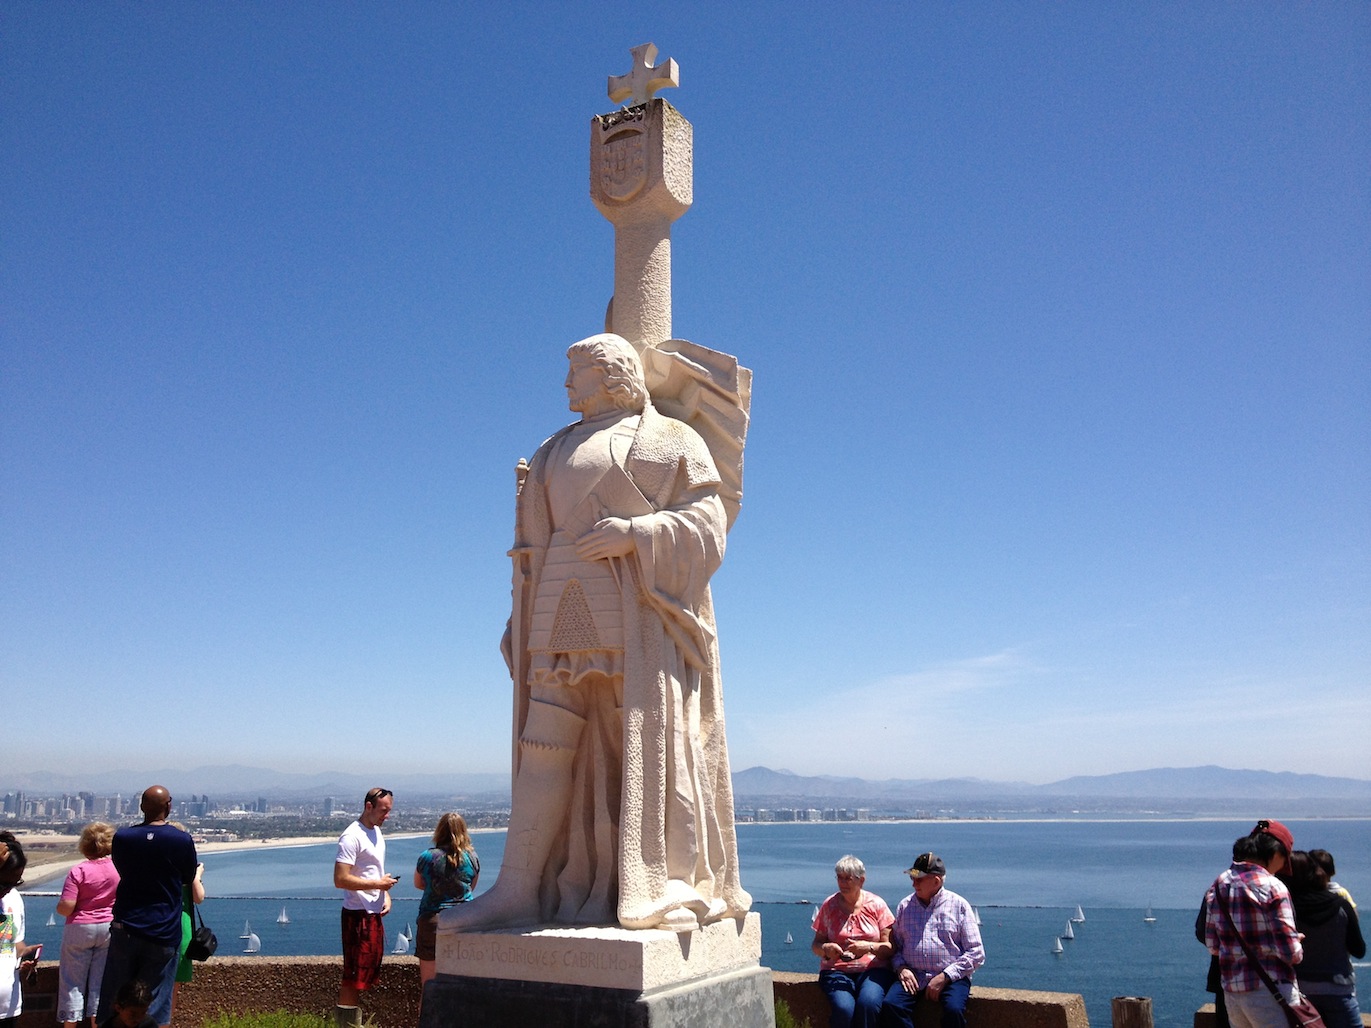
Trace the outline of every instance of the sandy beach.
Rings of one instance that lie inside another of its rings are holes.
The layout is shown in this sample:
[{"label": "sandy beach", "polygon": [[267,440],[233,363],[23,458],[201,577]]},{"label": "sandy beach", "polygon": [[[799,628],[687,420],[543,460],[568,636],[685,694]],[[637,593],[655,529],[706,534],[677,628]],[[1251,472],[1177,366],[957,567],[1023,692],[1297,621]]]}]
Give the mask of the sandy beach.
[{"label": "sandy beach", "polygon": [[[73,855],[56,860],[47,859],[41,850],[35,849],[24,875],[25,885],[29,891],[38,886],[61,881],[68,870],[82,859],[77,850],[79,835],[34,835],[15,833],[22,844],[41,843],[44,850],[57,847],[68,848]],[[239,850],[266,848],[280,848],[317,845],[336,840],[336,835],[290,837],[264,840],[257,838],[226,842],[209,842],[197,844],[197,853],[201,855]],[[389,836],[393,838],[414,837],[412,834]]]},{"label": "sandy beach", "polygon": [[[32,891],[38,886],[60,884],[69,869],[81,860],[78,850],[79,835],[16,833],[21,843],[31,852],[24,878],[26,891]],[[276,849],[317,845],[335,842],[337,838],[335,834],[264,839],[258,838],[242,839],[231,842],[213,842],[197,843],[197,854],[203,856],[209,854],[264,848]],[[386,833],[386,839],[405,839],[427,837],[427,832]],[[69,855],[52,860],[45,851],[67,851]],[[472,829],[471,835],[505,831],[501,828],[492,829]]]}]

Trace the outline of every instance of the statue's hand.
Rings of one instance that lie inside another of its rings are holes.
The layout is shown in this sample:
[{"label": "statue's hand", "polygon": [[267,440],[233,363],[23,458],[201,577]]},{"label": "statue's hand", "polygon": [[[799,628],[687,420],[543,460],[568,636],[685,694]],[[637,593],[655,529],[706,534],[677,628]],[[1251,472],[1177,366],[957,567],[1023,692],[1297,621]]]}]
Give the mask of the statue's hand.
[{"label": "statue's hand", "polygon": [[576,552],[582,559],[605,559],[616,556],[625,556],[633,552],[634,546],[631,521],[623,518],[610,517],[598,521],[594,528],[577,540]]}]

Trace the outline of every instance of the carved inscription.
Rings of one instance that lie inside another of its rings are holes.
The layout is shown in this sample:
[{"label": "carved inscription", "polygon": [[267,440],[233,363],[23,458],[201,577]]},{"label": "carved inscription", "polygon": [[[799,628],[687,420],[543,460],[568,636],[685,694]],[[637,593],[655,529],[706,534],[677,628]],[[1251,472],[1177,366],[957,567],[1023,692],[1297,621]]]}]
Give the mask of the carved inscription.
[{"label": "carved inscription", "polygon": [[638,970],[638,963],[625,952],[578,946],[564,948],[546,944],[533,946],[503,940],[484,938],[470,939],[458,937],[440,940],[442,961],[446,973],[475,973],[498,977],[511,977],[531,971],[553,973],[563,971],[634,972]]}]

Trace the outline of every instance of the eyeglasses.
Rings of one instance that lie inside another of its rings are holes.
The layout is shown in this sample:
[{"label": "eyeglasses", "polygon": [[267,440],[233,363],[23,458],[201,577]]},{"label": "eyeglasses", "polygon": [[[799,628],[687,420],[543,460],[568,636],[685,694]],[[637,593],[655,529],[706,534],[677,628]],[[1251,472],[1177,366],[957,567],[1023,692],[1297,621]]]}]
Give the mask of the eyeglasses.
[{"label": "eyeglasses", "polygon": [[837,873],[836,876],[837,880],[842,881],[859,881],[863,880],[863,876],[853,874]]}]

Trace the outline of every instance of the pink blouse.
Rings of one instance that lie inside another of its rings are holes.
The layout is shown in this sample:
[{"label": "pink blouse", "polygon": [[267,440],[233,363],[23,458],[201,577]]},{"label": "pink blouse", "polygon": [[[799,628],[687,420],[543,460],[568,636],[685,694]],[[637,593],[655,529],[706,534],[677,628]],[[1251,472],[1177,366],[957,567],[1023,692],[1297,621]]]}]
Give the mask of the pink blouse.
[{"label": "pink blouse", "polygon": [[73,867],[66,877],[61,894],[61,901],[74,901],[76,905],[72,913],[65,919],[67,924],[87,924],[108,922],[112,920],[112,912],[119,876],[109,855],[93,860],[86,860]]},{"label": "pink blouse", "polygon": [[[838,943],[845,949],[848,941],[880,941],[886,929],[894,924],[894,916],[884,901],[878,896],[863,890],[855,910],[849,916],[843,908],[841,894],[836,893],[825,899],[811,925],[823,941]],[[889,958],[877,958],[874,954],[864,953],[849,961],[821,959],[820,971],[835,970],[861,973],[871,967],[880,967],[889,965]]]}]

